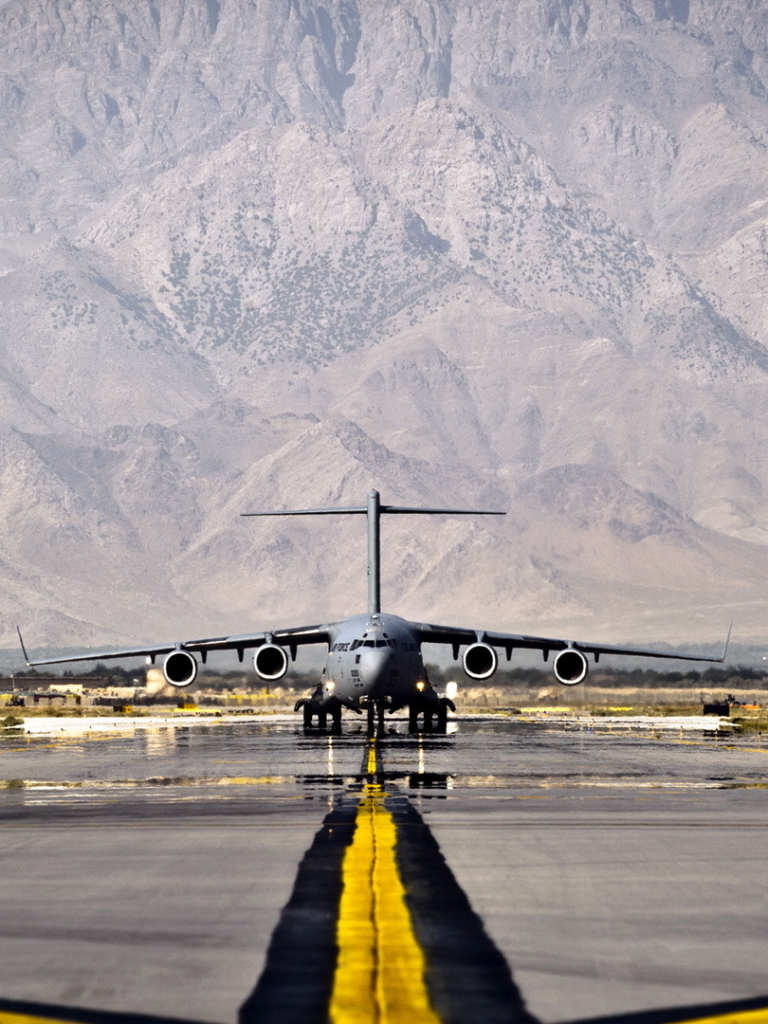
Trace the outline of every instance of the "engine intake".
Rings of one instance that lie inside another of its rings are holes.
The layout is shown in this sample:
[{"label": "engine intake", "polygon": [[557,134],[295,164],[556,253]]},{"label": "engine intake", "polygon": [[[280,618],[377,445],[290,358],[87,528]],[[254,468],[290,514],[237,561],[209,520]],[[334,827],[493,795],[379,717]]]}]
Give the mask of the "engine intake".
[{"label": "engine intake", "polygon": [[497,669],[498,659],[495,650],[487,644],[478,642],[469,646],[463,654],[463,665],[464,671],[470,678],[479,680],[486,679],[493,675]]},{"label": "engine intake", "polygon": [[272,681],[282,678],[286,674],[288,667],[288,658],[284,649],[277,644],[267,643],[257,649],[253,657],[254,670],[261,679]]},{"label": "engine intake", "polygon": [[569,686],[576,685],[584,681],[588,673],[588,664],[586,656],[580,651],[570,648],[560,652],[556,657],[553,664],[553,668],[556,678],[561,684]]},{"label": "engine intake", "polygon": [[171,685],[178,687],[185,687],[194,682],[197,676],[198,668],[196,659],[188,652],[181,650],[175,650],[167,655],[163,662],[162,669],[165,680]]}]

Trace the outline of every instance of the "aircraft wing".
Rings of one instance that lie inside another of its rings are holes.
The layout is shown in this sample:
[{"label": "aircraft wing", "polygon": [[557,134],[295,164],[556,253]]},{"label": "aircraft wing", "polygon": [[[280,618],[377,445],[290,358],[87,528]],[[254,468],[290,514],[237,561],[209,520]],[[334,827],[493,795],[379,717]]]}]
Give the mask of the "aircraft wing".
[{"label": "aircraft wing", "polygon": [[493,647],[505,649],[508,659],[514,649],[528,649],[541,650],[547,659],[549,651],[558,652],[569,648],[594,655],[596,662],[601,654],[608,654],[718,663],[724,662],[730,635],[730,629],[721,657],[696,654],[680,654],[664,651],[627,646],[619,646],[528,635],[522,635],[429,624],[416,624],[420,642],[451,645],[456,650],[462,645],[485,643]]},{"label": "aircraft wing", "polygon": [[17,628],[26,663],[31,666],[49,665],[73,662],[149,657],[154,664],[154,658],[179,650],[200,654],[204,663],[210,651],[236,650],[241,661],[244,649],[255,648],[270,642],[293,650],[300,645],[320,643],[330,643],[330,628],[326,625],[315,625],[262,632],[168,643],[79,655],[44,659],[33,661],[29,659],[21,634]]}]

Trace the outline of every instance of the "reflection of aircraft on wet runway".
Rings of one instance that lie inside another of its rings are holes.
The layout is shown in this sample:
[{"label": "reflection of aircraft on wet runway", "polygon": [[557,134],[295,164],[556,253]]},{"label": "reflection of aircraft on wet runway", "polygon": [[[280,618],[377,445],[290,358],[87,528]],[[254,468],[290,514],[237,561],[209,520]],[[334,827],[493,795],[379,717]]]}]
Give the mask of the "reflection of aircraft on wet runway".
[{"label": "reflection of aircraft on wet runway", "polygon": [[472,680],[487,680],[498,669],[498,650],[503,650],[509,661],[515,648],[541,650],[546,662],[550,652],[557,652],[552,665],[556,679],[565,686],[581,683],[588,673],[588,653],[597,661],[602,653],[721,663],[726,658],[679,654],[542,637],[419,623],[380,612],[380,518],[382,514],[504,515],[500,512],[383,506],[376,490],[370,492],[366,506],[331,509],[317,509],[244,513],[251,516],[290,515],[366,514],[368,527],[368,612],[333,623],[158,645],[30,662],[24,649],[27,664],[35,666],[68,662],[147,656],[152,663],[162,655],[162,670],[167,682],[180,688],[191,684],[198,674],[197,653],[205,664],[208,653],[234,649],[242,662],[245,649],[255,648],[253,663],[256,674],[267,683],[283,678],[300,645],[327,644],[328,656],[318,686],[310,698],[297,702],[296,710],[302,709],[306,727],[316,718],[324,726],[328,715],[338,726],[343,706],[358,713],[367,710],[370,725],[384,714],[408,707],[410,728],[415,730],[419,714],[428,728],[436,718],[438,729],[444,728],[451,700],[439,696],[428,681],[421,654],[422,643],[449,645],[456,661],[463,646],[463,670]]}]

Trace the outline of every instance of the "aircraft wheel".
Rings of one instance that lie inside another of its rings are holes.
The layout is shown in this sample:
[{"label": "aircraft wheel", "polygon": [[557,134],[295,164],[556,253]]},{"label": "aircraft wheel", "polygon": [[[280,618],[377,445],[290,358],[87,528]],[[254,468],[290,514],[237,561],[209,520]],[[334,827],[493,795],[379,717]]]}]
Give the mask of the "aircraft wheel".
[{"label": "aircraft wheel", "polygon": [[369,703],[367,709],[367,729],[368,735],[373,735],[375,728],[375,719],[376,709],[374,703]]},{"label": "aircraft wheel", "polygon": [[332,725],[335,730],[340,730],[341,727],[342,711],[341,705],[331,712]]},{"label": "aircraft wheel", "polygon": [[306,701],[303,706],[303,724],[305,729],[311,729],[312,725],[313,713],[311,705],[309,701]]},{"label": "aircraft wheel", "polygon": [[447,729],[447,716],[448,708],[444,702],[440,699],[438,706],[436,718],[437,718],[437,731],[441,733],[445,733]]},{"label": "aircraft wheel", "polygon": [[424,721],[423,729],[424,733],[433,731],[433,711],[424,711],[423,721]]},{"label": "aircraft wheel", "polygon": [[327,720],[327,712],[321,710],[317,713],[318,721],[318,727],[322,729],[326,728]]},{"label": "aircraft wheel", "polygon": [[408,731],[412,734],[418,733],[418,709],[413,705],[409,705]]}]

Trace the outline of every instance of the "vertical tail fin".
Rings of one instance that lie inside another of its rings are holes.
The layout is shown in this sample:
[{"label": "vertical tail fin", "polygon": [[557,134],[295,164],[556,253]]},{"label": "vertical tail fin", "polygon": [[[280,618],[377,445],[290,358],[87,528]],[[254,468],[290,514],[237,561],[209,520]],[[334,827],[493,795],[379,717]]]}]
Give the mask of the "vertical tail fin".
[{"label": "vertical tail fin", "polygon": [[243,517],[262,516],[352,514],[365,514],[367,518],[368,552],[368,613],[373,614],[381,611],[380,582],[380,518],[382,514],[503,515],[507,513],[498,511],[390,506],[381,504],[379,492],[373,488],[369,493],[366,506],[334,508],[319,508],[302,510],[264,511],[241,513]]}]

